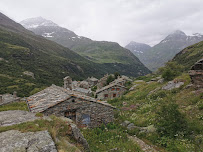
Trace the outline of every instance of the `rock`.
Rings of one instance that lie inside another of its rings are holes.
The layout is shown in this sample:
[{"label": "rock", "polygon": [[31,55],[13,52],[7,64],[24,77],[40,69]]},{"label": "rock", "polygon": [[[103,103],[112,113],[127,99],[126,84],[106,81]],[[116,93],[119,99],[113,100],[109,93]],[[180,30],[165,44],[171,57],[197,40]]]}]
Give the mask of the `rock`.
[{"label": "rock", "polygon": [[130,123],[127,127],[128,130],[132,130],[133,129],[137,127],[132,123]]},{"label": "rock", "polygon": [[187,84],[189,85],[185,86],[185,89],[188,89],[194,87],[194,85],[192,84]]},{"label": "rock", "polygon": [[147,127],[140,127],[140,130],[141,132],[152,133],[156,131],[156,127],[155,129],[154,125],[151,125]]},{"label": "rock", "polygon": [[163,90],[171,90],[176,88],[180,88],[183,84],[184,86],[184,82],[179,82],[169,81],[168,84],[162,87]]},{"label": "rock", "polygon": [[158,79],[154,78],[149,81],[158,81],[156,80]]},{"label": "rock", "polygon": [[164,78],[160,79],[156,82],[160,83],[163,83],[164,82]]},{"label": "rock", "polygon": [[43,116],[43,119],[48,121],[52,121],[52,119],[48,116]]},{"label": "rock", "polygon": [[10,125],[18,124],[29,121],[33,121],[37,119],[39,119],[39,117],[36,117],[34,113],[32,113],[25,111],[15,110],[11,110],[9,111],[4,111],[0,112],[0,126],[12,126]]},{"label": "rock", "polygon": [[24,71],[23,74],[31,77],[34,79],[34,73],[29,71]]},{"label": "rock", "polygon": [[152,94],[161,89],[160,87],[157,88],[149,92],[150,93],[146,96],[148,96]]},{"label": "rock", "polygon": [[138,144],[142,151],[147,152],[157,152],[157,150],[152,146],[147,144],[143,141],[135,136],[128,136],[129,139],[137,144]]},{"label": "rock", "polygon": [[89,151],[89,146],[87,141],[82,134],[79,129],[75,124],[71,124],[72,134],[74,138],[78,143],[82,144],[86,152],[87,150],[89,152],[90,150]]},{"label": "rock", "polygon": [[130,123],[131,122],[126,120],[121,124],[123,127],[127,127]]},{"label": "rock", "polygon": [[135,83],[145,82],[146,81],[140,80],[136,80]]},{"label": "rock", "polygon": [[69,124],[74,122],[73,121],[73,120],[70,119],[66,117],[62,117],[61,115],[60,119],[61,119]]},{"label": "rock", "polygon": [[16,151],[21,152],[57,152],[57,150],[54,142],[48,132],[49,131],[30,132],[25,133],[21,133],[20,131],[15,130],[11,130],[1,133],[0,134],[0,151],[3,152],[12,152]]},{"label": "rock", "polygon": [[139,84],[136,84],[134,85],[128,90],[131,91],[135,90],[138,85],[139,87]]},{"label": "rock", "polygon": [[122,103],[124,107],[125,106],[127,105],[127,102],[124,102]]}]

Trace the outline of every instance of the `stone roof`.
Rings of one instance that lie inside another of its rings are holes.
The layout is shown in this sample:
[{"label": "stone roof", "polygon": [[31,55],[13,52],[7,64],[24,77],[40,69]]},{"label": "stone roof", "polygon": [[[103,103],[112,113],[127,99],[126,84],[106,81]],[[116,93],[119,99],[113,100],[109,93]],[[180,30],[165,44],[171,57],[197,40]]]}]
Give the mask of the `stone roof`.
[{"label": "stone roof", "polygon": [[86,93],[91,93],[92,91],[90,89],[78,88],[80,87],[74,89],[72,90],[79,92],[84,93],[88,94]]},{"label": "stone roof", "polygon": [[119,86],[117,87],[121,87],[127,89],[125,86],[120,85],[116,83],[112,83],[96,91],[96,94],[101,92],[112,87]]},{"label": "stone roof", "polygon": [[88,79],[88,80],[93,81],[98,81],[98,79],[93,77],[89,78]]},{"label": "stone roof", "polygon": [[80,93],[70,90],[65,89],[61,87],[54,85],[51,86],[27,98],[27,103],[30,111],[33,112],[42,112],[51,107],[68,99],[72,97],[80,98],[88,101],[95,102],[106,105],[106,106],[110,106],[114,108],[114,107],[109,104],[108,104],[101,102],[98,101],[94,98],[89,97],[85,95],[81,95]]}]

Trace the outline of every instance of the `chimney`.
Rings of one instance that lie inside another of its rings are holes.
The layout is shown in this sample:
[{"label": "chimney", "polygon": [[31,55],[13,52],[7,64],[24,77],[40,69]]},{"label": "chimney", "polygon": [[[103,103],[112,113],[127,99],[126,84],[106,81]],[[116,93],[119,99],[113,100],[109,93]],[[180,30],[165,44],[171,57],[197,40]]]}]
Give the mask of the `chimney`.
[{"label": "chimney", "polygon": [[15,90],[13,93],[14,98],[18,97],[17,96],[17,92]]},{"label": "chimney", "polygon": [[4,102],[3,101],[3,95],[0,95],[0,103]]}]

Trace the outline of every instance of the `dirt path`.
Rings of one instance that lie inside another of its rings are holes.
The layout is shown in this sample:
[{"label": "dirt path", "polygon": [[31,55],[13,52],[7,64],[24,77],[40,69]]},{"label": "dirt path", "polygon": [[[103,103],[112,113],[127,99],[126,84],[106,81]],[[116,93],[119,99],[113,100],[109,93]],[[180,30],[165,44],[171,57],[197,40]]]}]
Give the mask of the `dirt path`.
[{"label": "dirt path", "polygon": [[159,152],[156,150],[151,146],[147,144],[143,141],[135,136],[128,136],[128,138],[140,146],[141,150],[143,150],[145,152]]}]

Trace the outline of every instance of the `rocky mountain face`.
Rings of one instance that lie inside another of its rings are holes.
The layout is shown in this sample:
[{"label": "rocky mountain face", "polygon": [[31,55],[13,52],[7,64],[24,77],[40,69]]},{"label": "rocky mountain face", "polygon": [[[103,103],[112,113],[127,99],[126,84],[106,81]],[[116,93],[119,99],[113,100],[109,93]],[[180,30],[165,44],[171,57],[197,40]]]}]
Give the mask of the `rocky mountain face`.
[{"label": "rocky mountain face", "polygon": [[81,36],[76,35],[74,32],[67,29],[59,26],[55,23],[49,20],[45,19],[41,17],[36,17],[38,18],[31,18],[21,21],[20,24],[24,26],[27,29],[34,32],[35,34],[40,35],[50,40],[57,42],[57,43],[62,45],[71,49],[75,46],[79,44],[88,44],[92,42],[93,41],[89,39]]},{"label": "rocky mountain face", "polygon": [[125,48],[129,49],[133,54],[139,58],[141,56],[147,52],[151,49],[151,46],[148,45],[143,43],[139,43],[132,41],[127,45],[126,44]]},{"label": "rocky mountain face", "polygon": [[[199,42],[202,41],[203,41],[203,35],[197,33],[192,36],[188,36],[183,32],[179,30],[177,30],[169,35],[163,40],[158,44],[154,46],[150,49],[146,51],[145,49],[143,50],[139,50],[143,52],[142,54],[135,54],[141,61],[143,63],[151,70],[154,71],[158,69],[159,67],[164,66],[165,63],[170,60],[178,53],[186,47]],[[127,46],[125,47],[129,49],[133,52],[134,50],[131,46],[130,48],[128,44]]]}]

